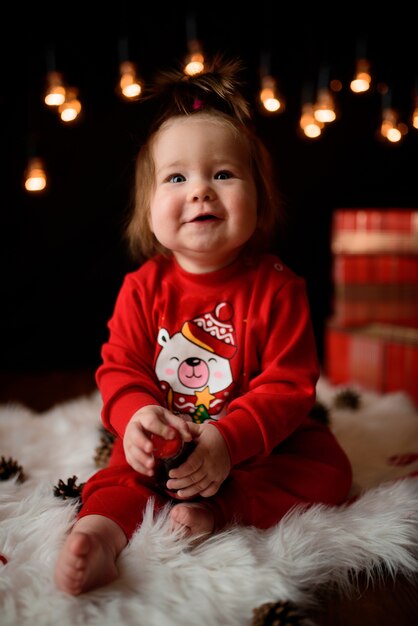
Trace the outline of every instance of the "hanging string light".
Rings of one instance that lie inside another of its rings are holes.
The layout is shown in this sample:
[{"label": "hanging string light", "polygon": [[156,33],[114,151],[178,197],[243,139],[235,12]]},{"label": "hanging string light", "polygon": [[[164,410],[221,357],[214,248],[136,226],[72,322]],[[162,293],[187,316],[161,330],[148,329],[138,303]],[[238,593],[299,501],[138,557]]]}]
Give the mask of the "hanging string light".
[{"label": "hanging string light", "polygon": [[204,57],[202,49],[199,40],[192,40],[188,42],[188,48],[189,52],[187,56],[186,56],[184,68],[183,70],[186,75],[193,76],[202,73],[204,70]]},{"label": "hanging string light", "polygon": [[196,18],[192,15],[188,15],[186,18],[186,33],[188,53],[184,61],[184,66],[183,70],[186,75],[191,76],[197,75],[203,72],[205,68],[205,61],[202,46],[197,36]]},{"label": "hanging string light", "polygon": [[127,100],[137,100],[140,96],[142,92],[142,84],[139,78],[138,79],[136,64],[129,60],[128,45],[127,40],[122,37],[119,41],[119,63],[120,77],[117,90],[120,96]]},{"label": "hanging string light", "polygon": [[385,108],[382,113],[381,132],[382,137],[393,143],[396,143],[400,141],[402,137],[401,133],[398,127],[398,118],[397,114],[395,110],[391,108]]},{"label": "hanging string light", "polygon": [[275,78],[270,75],[266,75],[261,78],[261,87],[259,97],[262,104],[266,111],[271,113],[275,113],[284,108],[283,100],[279,94],[277,87],[277,82]]},{"label": "hanging string light", "polygon": [[121,95],[128,100],[133,100],[138,99],[142,91],[142,87],[140,82],[137,77],[135,64],[130,61],[125,61],[120,64],[120,77],[119,86]]},{"label": "hanging string light", "polygon": [[302,107],[301,116],[299,122],[299,126],[302,131],[305,138],[312,139],[316,139],[321,136],[324,123],[317,120],[314,115],[313,92],[312,85],[309,81],[304,84],[302,91]]},{"label": "hanging string light", "polygon": [[[319,70],[316,99],[313,89],[311,96],[302,100],[299,122],[299,131],[304,138],[315,139],[321,136],[326,125],[338,118],[333,93],[342,90],[342,80],[329,81],[329,69],[323,66]],[[68,123],[78,118],[82,110],[82,105],[78,97],[77,89],[66,87],[61,72],[57,71],[55,64],[55,55],[50,50],[48,59],[47,88],[44,98],[46,104],[57,109],[63,122]],[[264,52],[262,56],[260,71],[260,86],[258,98],[264,112],[275,113],[283,111],[285,106],[284,98],[279,94],[277,80],[272,74],[270,56]],[[391,104],[387,88],[382,103],[381,120],[378,130],[378,137],[395,144],[400,142],[408,132],[408,126],[399,120],[399,114]],[[118,89],[119,94],[128,100],[137,99],[142,91],[142,85],[137,76],[135,64],[129,60],[126,40],[119,41],[120,69],[121,74]],[[189,54],[186,60],[192,64],[184,67],[184,71],[191,75],[204,71],[204,57],[201,44],[196,37],[196,22],[189,16],[187,28]],[[24,188],[30,191],[42,191],[47,185],[47,179],[43,162],[39,157],[32,157],[25,172]],[[356,73],[349,86],[356,94],[370,89],[371,83],[370,63],[364,55],[356,59]],[[418,130],[418,80],[414,95],[414,102],[409,120],[412,127]],[[381,84],[376,84],[376,91],[382,93]]]},{"label": "hanging string light", "polygon": [[355,93],[362,93],[368,91],[370,88],[371,84],[370,63],[365,59],[358,59],[356,63],[356,68],[354,77],[350,84],[350,89]]},{"label": "hanging string light", "polygon": [[259,99],[264,110],[270,113],[274,113],[283,112],[285,105],[284,99],[279,92],[276,78],[271,74],[271,59],[269,54],[263,53],[261,56],[260,68],[261,84],[260,83]]},{"label": "hanging string light", "polygon": [[383,90],[382,105],[382,119],[380,127],[380,133],[382,137],[391,143],[396,143],[400,142],[402,138],[408,131],[407,125],[399,121],[399,115],[392,105],[392,95],[389,89],[387,87]]},{"label": "hanging string light", "polygon": [[50,48],[47,54],[47,63],[48,67],[47,82],[48,83],[44,101],[49,107],[56,107],[62,121],[66,123],[74,121],[80,114],[82,107],[80,100],[78,98],[78,90],[74,87],[65,87],[62,73],[56,70],[55,55],[54,49]]},{"label": "hanging string light", "polygon": [[63,104],[58,107],[58,111],[60,115],[62,121],[67,123],[74,121],[79,115],[81,111],[82,107],[80,100],[78,98],[78,91],[74,88],[69,88],[67,91],[65,100]]},{"label": "hanging string light", "polygon": [[57,71],[50,71],[47,75],[47,88],[45,94],[44,101],[46,105],[51,106],[58,106],[63,104],[65,100],[66,94],[66,89],[63,82],[62,74]]},{"label": "hanging string light", "polygon": [[27,116],[28,126],[26,155],[27,163],[26,167],[23,173],[23,179],[22,181],[24,188],[27,192],[36,193],[42,192],[47,186],[47,176],[43,158],[40,155],[42,154],[40,124],[39,105],[40,101],[35,102],[28,96],[27,105]]},{"label": "hanging string light", "polygon": [[321,66],[319,73],[317,97],[314,106],[314,115],[316,120],[324,124],[328,124],[334,121],[337,118],[334,98],[329,88],[329,68],[325,66]]},{"label": "hanging string light", "polygon": [[305,136],[310,139],[314,139],[319,137],[321,135],[324,124],[316,119],[314,113],[314,107],[312,103],[306,103],[302,105],[302,112],[299,124]]},{"label": "hanging string light", "polygon": [[317,99],[314,105],[314,116],[317,121],[323,123],[330,123],[336,120],[336,115],[334,99],[329,89],[323,88],[318,91]]},{"label": "hanging string light", "polygon": [[350,89],[355,93],[364,93],[370,89],[372,79],[370,71],[370,63],[367,58],[366,53],[366,46],[364,40],[360,40],[357,42],[356,65],[354,76],[350,84]]},{"label": "hanging string light", "polygon": [[56,107],[60,105],[65,101],[66,91],[62,73],[57,70],[55,52],[54,48],[51,46],[47,49],[46,56],[47,75],[46,78],[46,89],[44,97],[44,101],[47,106]]},{"label": "hanging string light", "polygon": [[39,192],[45,189],[47,184],[47,179],[43,162],[41,158],[37,157],[33,157],[29,159],[28,166],[26,170],[25,175],[24,186],[27,191],[32,192]]}]

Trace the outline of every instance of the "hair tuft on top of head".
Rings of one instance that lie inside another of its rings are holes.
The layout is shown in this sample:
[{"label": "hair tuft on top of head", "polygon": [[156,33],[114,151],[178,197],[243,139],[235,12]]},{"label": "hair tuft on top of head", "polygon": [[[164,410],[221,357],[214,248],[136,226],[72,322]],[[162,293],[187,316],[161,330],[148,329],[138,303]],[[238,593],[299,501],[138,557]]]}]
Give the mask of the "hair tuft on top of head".
[{"label": "hair tuft on top of head", "polygon": [[243,124],[248,124],[251,120],[250,106],[243,92],[243,84],[240,75],[244,68],[240,59],[226,59],[219,54],[206,64],[203,72],[191,76],[185,75],[182,69],[173,69],[162,72],[157,76],[154,84],[149,90],[145,98],[154,100],[158,107],[154,127],[158,127],[167,119],[175,115],[189,115],[207,109],[218,110],[236,119]]}]

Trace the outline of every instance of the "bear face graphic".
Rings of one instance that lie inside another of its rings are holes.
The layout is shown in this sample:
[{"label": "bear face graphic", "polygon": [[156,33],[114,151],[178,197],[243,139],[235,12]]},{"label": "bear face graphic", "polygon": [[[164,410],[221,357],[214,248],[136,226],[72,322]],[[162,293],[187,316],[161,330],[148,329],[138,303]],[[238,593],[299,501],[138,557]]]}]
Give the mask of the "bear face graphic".
[{"label": "bear face graphic", "polygon": [[226,407],[234,382],[230,362],[237,349],[233,327],[230,322],[233,310],[229,303],[221,302],[213,311],[200,315],[196,318],[183,323],[181,331],[170,335],[166,328],[160,329],[157,340],[161,348],[155,364],[155,372],[166,395],[167,405],[170,410],[191,414],[194,420],[200,422],[210,418],[218,418]]},{"label": "bear face graphic", "polygon": [[171,336],[166,329],[160,329],[158,336],[158,343],[162,348],[156,360],[155,369],[158,379],[167,383],[175,393],[191,394],[209,387],[210,393],[215,394],[228,387],[233,382],[231,368],[229,359],[213,353],[187,339],[180,331]]}]

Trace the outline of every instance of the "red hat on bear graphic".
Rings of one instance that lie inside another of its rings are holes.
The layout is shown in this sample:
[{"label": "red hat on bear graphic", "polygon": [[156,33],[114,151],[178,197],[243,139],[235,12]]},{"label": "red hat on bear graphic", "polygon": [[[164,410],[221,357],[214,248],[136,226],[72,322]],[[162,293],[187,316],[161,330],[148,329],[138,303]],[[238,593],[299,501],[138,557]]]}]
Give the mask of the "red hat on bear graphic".
[{"label": "red hat on bear graphic", "polygon": [[207,350],[224,358],[231,359],[235,354],[237,349],[233,325],[230,322],[233,315],[233,307],[227,302],[222,302],[211,312],[202,315],[184,323],[181,332],[186,338],[195,344]]}]

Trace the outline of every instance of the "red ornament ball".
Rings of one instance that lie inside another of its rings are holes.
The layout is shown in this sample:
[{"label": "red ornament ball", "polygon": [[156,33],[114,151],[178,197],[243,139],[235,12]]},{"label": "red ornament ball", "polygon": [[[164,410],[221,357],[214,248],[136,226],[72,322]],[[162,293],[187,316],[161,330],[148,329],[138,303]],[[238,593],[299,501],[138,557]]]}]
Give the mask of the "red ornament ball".
[{"label": "red ornament ball", "polygon": [[173,429],[175,433],[175,437],[172,439],[166,439],[161,436],[154,433],[150,433],[150,438],[153,444],[153,454],[155,458],[160,459],[167,459],[171,458],[175,456],[179,453],[181,449],[183,444],[182,439],[180,434],[177,430]]}]

